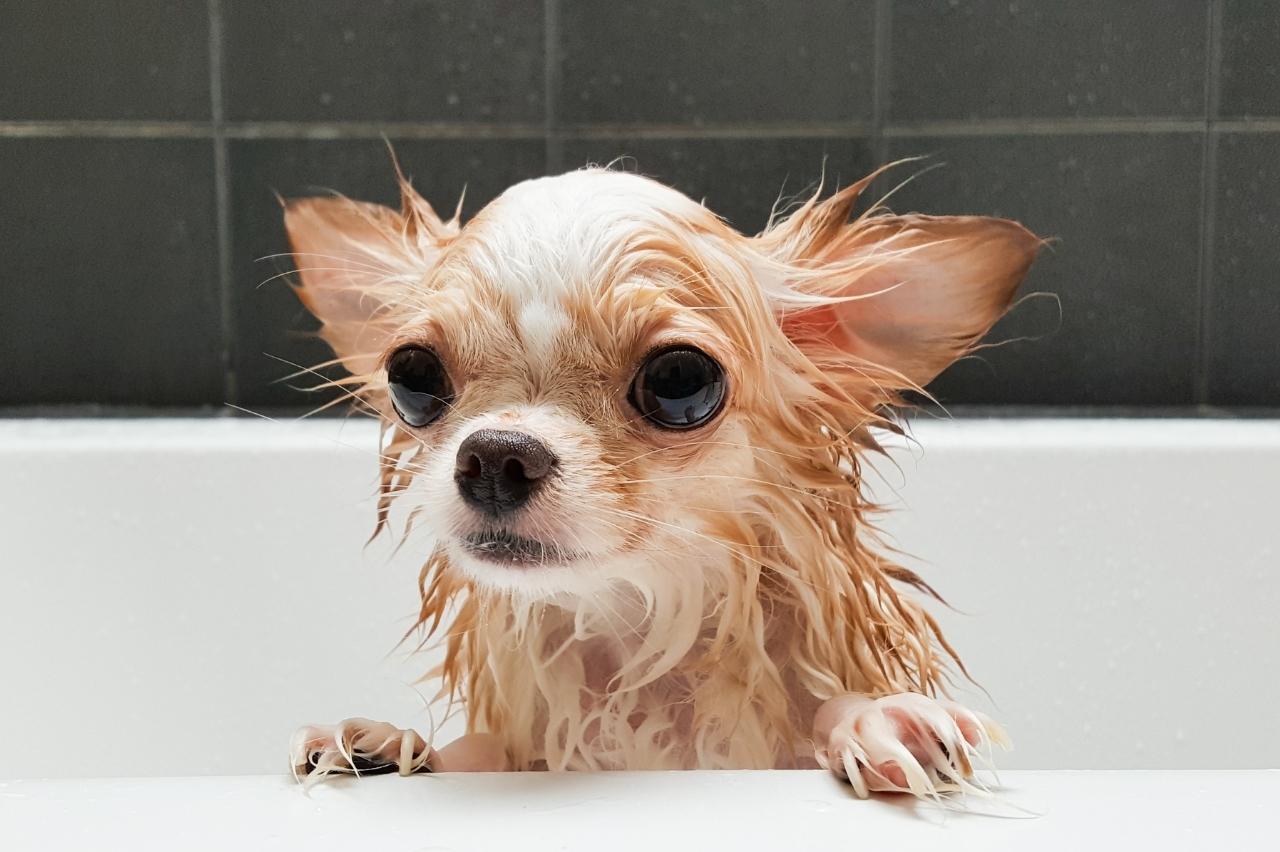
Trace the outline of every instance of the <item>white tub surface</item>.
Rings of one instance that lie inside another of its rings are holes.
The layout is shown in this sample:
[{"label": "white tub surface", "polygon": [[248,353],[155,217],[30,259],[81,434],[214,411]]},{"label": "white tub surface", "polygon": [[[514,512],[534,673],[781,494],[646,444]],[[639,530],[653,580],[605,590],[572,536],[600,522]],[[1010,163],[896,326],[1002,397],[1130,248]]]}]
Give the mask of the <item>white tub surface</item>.
[{"label": "white tub surface", "polygon": [[0,824],[5,852],[116,849],[138,852],[182,850],[502,850],[639,850],[904,850],[927,849],[1035,852],[1062,850],[1275,850],[1274,811],[1280,795],[1280,772],[1009,772],[1004,777],[1006,800],[1039,813],[1034,817],[991,805],[962,814],[900,796],[861,801],[827,773],[815,772],[738,772],[464,775],[370,778],[315,788],[306,796],[286,778],[265,776],[0,782]]},{"label": "white tub surface", "polygon": [[[230,420],[0,421],[0,771],[0,778],[248,774],[281,771],[290,734],[299,724],[367,715],[426,730],[431,721],[412,682],[431,662],[393,649],[417,607],[416,575],[427,544],[413,541],[393,560],[385,541],[364,550],[373,519],[375,429],[370,421],[292,424]],[[1262,769],[1280,767],[1280,570],[1280,423],[1272,421],[979,420],[918,425],[918,445],[896,451],[878,491],[898,508],[884,523],[921,571],[960,611],[937,610],[949,635],[995,703],[971,689],[963,697],[1003,721],[1019,746],[1000,763],[1005,768]],[[175,782],[171,809],[155,819],[178,820],[184,807],[211,821],[217,807],[250,808],[248,791],[273,789],[271,780],[228,782]],[[532,802],[601,796],[577,781],[430,781],[390,787],[395,797],[422,794],[422,826],[442,809],[430,801],[473,784],[543,784]],[[1174,816],[1202,782],[1246,788],[1263,776],[1141,776],[1169,786],[1167,799],[1144,805]],[[349,793],[323,792],[310,802],[278,793],[298,826],[308,812],[342,814]],[[1102,805],[1119,815],[1127,805],[1084,798],[1093,788],[1075,776],[1049,776],[1064,790],[1082,790],[1064,812]],[[899,825],[902,810],[847,805],[859,818]],[[9,787],[53,806],[74,787]],[[147,784],[96,787],[103,820],[109,802]],[[661,775],[600,782],[646,789]],[[1007,832],[1046,831],[1018,823]]]}]

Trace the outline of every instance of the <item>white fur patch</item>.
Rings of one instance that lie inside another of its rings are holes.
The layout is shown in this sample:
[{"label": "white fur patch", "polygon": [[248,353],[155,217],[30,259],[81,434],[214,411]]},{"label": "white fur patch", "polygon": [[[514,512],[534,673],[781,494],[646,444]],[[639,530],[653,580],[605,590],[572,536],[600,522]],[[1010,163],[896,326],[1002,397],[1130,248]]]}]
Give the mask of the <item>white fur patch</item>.
[{"label": "white fur patch", "polygon": [[521,310],[517,320],[519,333],[524,344],[527,355],[538,360],[549,359],[554,351],[556,342],[569,327],[569,318],[560,306],[546,301],[539,300],[526,303]]}]

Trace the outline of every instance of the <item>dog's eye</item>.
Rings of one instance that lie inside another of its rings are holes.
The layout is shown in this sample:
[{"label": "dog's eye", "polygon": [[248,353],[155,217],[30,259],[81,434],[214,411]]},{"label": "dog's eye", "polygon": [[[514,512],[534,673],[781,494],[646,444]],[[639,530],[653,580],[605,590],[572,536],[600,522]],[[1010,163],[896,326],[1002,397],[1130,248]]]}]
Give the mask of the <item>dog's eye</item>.
[{"label": "dog's eye", "polygon": [[686,429],[705,424],[719,412],[725,397],[726,383],[723,370],[717,362],[703,352],[690,347],[673,347],[657,351],[641,366],[633,381],[629,397],[632,404],[646,419],[659,426],[672,429]]},{"label": "dog's eye", "polygon": [[390,394],[394,408],[404,422],[410,426],[419,427],[427,425],[439,417],[451,401],[453,392],[447,373],[438,356],[428,348],[415,346],[406,346],[394,352],[387,361],[387,369]]}]

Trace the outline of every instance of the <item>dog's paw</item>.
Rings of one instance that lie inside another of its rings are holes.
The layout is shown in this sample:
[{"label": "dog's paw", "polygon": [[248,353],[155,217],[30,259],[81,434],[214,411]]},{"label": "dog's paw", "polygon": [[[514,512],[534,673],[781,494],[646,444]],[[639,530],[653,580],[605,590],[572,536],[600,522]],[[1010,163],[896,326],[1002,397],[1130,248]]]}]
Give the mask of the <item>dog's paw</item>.
[{"label": "dog's paw", "polygon": [[416,732],[397,728],[387,723],[353,717],[335,726],[309,726],[301,728],[295,733],[290,746],[291,768],[295,779],[318,778],[331,774],[369,775],[396,772],[402,775],[431,771],[435,752]]},{"label": "dog's paw", "polygon": [[974,781],[974,763],[989,756],[991,744],[1010,747],[1006,733],[991,719],[952,702],[912,693],[902,693],[860,703],[852,708],[833,729],[825,749],[818,749],[818,762],[850,782],[858,796],[865,797],[872,791],[909,792],[921,797],[950,791],[975,791],[983,788]]}]

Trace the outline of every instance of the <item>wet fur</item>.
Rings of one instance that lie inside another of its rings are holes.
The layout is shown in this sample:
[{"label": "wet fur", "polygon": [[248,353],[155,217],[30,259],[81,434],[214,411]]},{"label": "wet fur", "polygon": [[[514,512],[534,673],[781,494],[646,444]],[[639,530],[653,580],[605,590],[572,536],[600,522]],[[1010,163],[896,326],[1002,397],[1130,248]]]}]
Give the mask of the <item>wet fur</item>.
[{"label": "wet fur", "polygon": [[[286,209],[306,303],[324,322],[322,333],[352,375],[340,383],[383,423],[379,528],[387,526],[394,503],[407,503],[408,523],[443,537],[466,522],[449,500],[451,453],[464,430],[516,422],[550,441],[565,458],[565,475],[538,532],[585,557],[572,567],[510,582],[465,565],[442,543],[421,569],[420,640],[444,643],[440,694],[463,704],[469,730],[499,735],[514,768],[758,768],[814,765],[813,718],[820,704],[841,695],[942,694],[958,658],[915,593],[933,594],[917,574],[889,559],[869,520],[876,510],[860,487],[862,458],[880,450],[876,434],[899,430],[892,408],[977,343],[1008,305],[1040,242],[1018,225],[997,220],[892,216],[877,205],[850,222],[851,210],[874,175],[822,201],[818,194],[753,238],[738,234],[699,204],[642,177],[591,169],[515,187],[463,226],[457,216],[445,221],[403,180],[400,212],[344,199],[301,200]],[[715,356],[731,377],[728,411],[716,424],[690,433],[657,433],[628,417],[624,389],[647,350],[664,341],[692,342]],[[404,428],[389,405],[382,358],[407,341],[433,346],[457,380],[456,400],[441,424],[420,431]],[[965,269],[951,306],[903,304],[914,264]],[[532,311],[543,299],[564,309],[564,319]],[[907,326],[876,327],[882,305]],[[547,293],[548,272],[563,284],[565,297]],[[334,251],[333,229],[346,233],[346,249]]]}]

